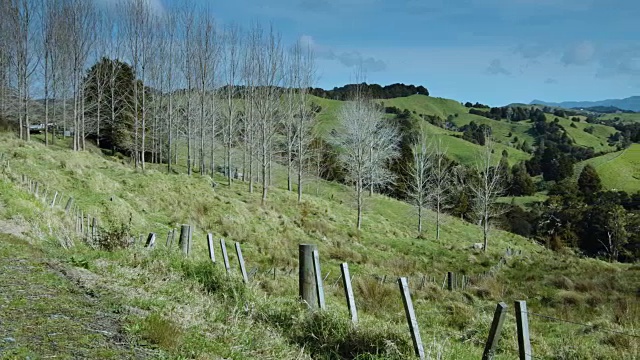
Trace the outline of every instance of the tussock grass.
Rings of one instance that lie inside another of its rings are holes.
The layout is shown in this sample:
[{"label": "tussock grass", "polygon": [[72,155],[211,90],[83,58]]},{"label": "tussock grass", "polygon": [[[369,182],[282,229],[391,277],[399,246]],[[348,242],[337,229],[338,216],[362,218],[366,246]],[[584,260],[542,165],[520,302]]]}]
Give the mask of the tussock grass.
[{"label": "tussock grass", "polygon": [[[396,276],[408,276],[425,345],[436,356],[452,359],[479,359],[496,302],[504,301],[511,307],[496,360],[513,358],[515,331],[512,309],[513,300],[526,299],[531,311],[581,323],[598,324],[588,332],[576,325],[529,318],[535,354],[544,358],[633,359],[638,353],[637,342],[611,338],[602,328],[634,333],[640,324],[637,290],[640,286],[639,266],[616,264],[551,252],[529,240],[501,231],[492,231],[487,254],[472,251],[469,246],[481,239],[481,229],[445,215],[441,239],[436,242],[431,222],[426,224],[425,239],[416,239],[415,220],[410,205],[378,195],[368,198],[362,232],[354,231],[355,214],[349,188],[319,181],[305,191],[303,204],[297,204],[296,196],[274,185],[267,206],[260,206],[260,195],[246,192],[247,185],[239,182],[211,189],[211,177],[166,174],[152,164],[144,174],[119,161],[93,153],[74,153],[58,147],[47,149],[35,142],[27,144],[7,135],[0,135],[0,152],[10,155],[11,171],[0,175],[0,217],[22,225],[25,238],[53,258],[61,259],[86,277],[84,286],[96,294],[110,293],[127,313],[140,332],[151,313],[176,325],[180,340],[165,347],[174,358],[219,358],[274,359],[407,358],[412,351],[401,299],[395,282]],[[40,182],[47,188],[75,198],[79,207],[98,218],[109,232],[130,221],[130,232],[134,236],[158,233],[157,248],[150,251],[139,246],[109,251],[86,246],[73,230],[73,221],[59,208],[50,209],[18,186],[22,174]],[[297,265],[297,250],[300,243],[316,243],[320,251],[329,312],[316,314],[307,312],[297,301],[297,277],[284,275]],[[507,247],[523,251],[524,255],[510,260],[494,277],[475,281],[467,291],[447,292],[437,283],[418,288],[417,279],[424,275],[435,276],[439,283],[447,270],[471,275],[484,272],[497,263]],[[340,262],[349,262],[361,321],[355,328],[349,322],[341,286],[328,286],[338,280]],[[163,245],[167,231],[184,223],[195,225],[193,250],[190,259],[184,259],[175,245],[171,250]],[[257,267],[260,271],[247,287],[241,283],[233,244],[240,241],[248,270]],[[233,273],[229,276],[222,270],[218,238],[226,238]],[[214,233],[218,264],[209,263],[205,233]],[[388,276],[388,283],[382,286],[371,276]],[[263,272],[275,266],[278,270],[276,279]],[[159,319],[156,328],[171,328]]]}]

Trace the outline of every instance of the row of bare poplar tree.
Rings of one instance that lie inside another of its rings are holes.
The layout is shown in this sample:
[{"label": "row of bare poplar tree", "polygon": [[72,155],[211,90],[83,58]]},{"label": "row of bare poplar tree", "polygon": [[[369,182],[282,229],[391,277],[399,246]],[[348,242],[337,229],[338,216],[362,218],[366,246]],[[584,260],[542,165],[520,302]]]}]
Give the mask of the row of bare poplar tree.
[{"label": "row of bare poplar tree", "polygon": [[[147,0],[123,0],[108,12],[93,0],[0,0],[0,111],[18,122],[20,137],[29,140],[32,123],[60,124],[73,140],[73,150],[85,150],[87,138],[91,136],[100,141],[100,130],[119,121],[130,121],[130,141],[124,142],[137,168],[144,169],[148,160],[167,162],[170,171],[180,149],[186,147],[187,172],[214,173],[216,149],[223,148],[229,182],[233,174],[232,153],[237,144],[242,145],[247,178],[252,191],[256,177],[263,182],[263,198],[267,196],[269,173],[276,147],[283,147],[289,170],[289,189],[293,188],[292,169],[298,168],[298,184],[302,181],[302,170],[314,127],[308,92],[314,80],[314,60],[311,50],[299,43],[286,48],[275,29],[256,24],[246,31],[235,25],[218,27],[208,6],[199,7],[187,0],[176,4],[175,8],[158,11]],[[122,85],[121,69],[116,66],[104,66],[88,73],[89,66],[105,58],[126,62],[132,69],[135,77]],[[122,99],[105,91],[119,92],[118,87],[132,87],[133,95],[126,98],[127,106],[121,106]],[[44,103],[44,114],[33,114],[34,98],[41,98]],[[101,111],[108,100],[114,103],[107,114]],[[45,131],[45,144],[50,143],[49,134]]]},{"label": "row of bare poplar tree", "polygon": [[[297,184],[298,202],[302,197],[304,171],[323,166],[318,139],[323,138],[333,146],[334,155],[346,174],[346,180],[354,186],[358,211],[357,228],[361,229],[364,194],[391,183],[396,176],[387,165],[399,154],[399,130],[386,119],[381,108],[358,87],[338,113],[338,124],[327,134],[321,136],[309,93],[316,77],[312,49],[299,42],[286,47],[274,27],[264,27],[257,23],[247,30],[235,25],[218,26],[208,6],[199,7],[190,1],[175,2],[175,8],[158,11],[146,0],[119,0],[114,8],[107,12],[94,0],[0,0],[0,115],[18,122],[20,137],[29,141],[31,124],[37,123],[61,125],[64,134],[71,136],[73,150],[85,150],[87,138],[95,138],[100,147],[101,130],[119,128],[121,148],[130,154],[136,169],[144,170],[148,161],[166,163],[168,172],[180,161],[186,161],[187,173],[213,174],[216,170],[217,154],[223,154],[221,162],[229,183],[238,172],[252,192],[256,182],[261,183],[263,204],[267,197],[274,159],[287,168],[287,185],[290,192]],[[443,146],[427,146],[423,134],[412,149],[413,160],[408,161],[409,195],[418,209],[418,229],[422,232],[422,209],[435,203],[437,238],[440,230],[440,213],[453,180]],[[476,185],[480,207],[484,206],[485,244],[491,207],[498,193],[497,179],[491,169],[491,152],[487,152],[480,173],[487,174],[483,187]],[[123,63],[131,70],[131,77],[123,76]],[[55,140],[45,131],[45,144]],[[42,105],[44,110],[35,114],[36,105]],[[105,61],[111,66],[95,66]]]}]

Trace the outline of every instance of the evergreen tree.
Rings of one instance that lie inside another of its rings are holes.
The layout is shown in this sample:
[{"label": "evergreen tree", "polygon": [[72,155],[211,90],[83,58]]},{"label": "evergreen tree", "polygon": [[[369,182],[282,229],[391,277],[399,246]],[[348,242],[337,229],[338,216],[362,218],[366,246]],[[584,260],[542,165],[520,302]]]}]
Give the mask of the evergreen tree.
[{"label": "evergreen tree", "polygon": [[602,184],[600,178],[595,169],[591,164],[587,164],[582,170],[578,179],[578,187],[580,191],[586,199],[592,199],[593,195],[601,191],[602,189]]},{"label": "evergreen tree", "polygon": [[509,194],[513,196],[524,196],[533,195],[536,189],[532,177],[528,173],[523,163],[520,163],[513,166],[511,170],[511,179],[510,186],[508,190]]}]

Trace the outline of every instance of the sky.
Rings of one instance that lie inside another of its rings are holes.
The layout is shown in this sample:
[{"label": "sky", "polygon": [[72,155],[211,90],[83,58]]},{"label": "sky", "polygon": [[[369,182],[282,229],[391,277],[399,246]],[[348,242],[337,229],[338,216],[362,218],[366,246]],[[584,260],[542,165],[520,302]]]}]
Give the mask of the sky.
[{"label": "sky", "polygon": [[[316,86],[327,89],[353,82],[356,66],[361,63],[365,70],[367,82],[385,85],[398,82],[426,86],[433,96],[498,106],[516,102],[527,103],[535,99],[548,101],[597,100],[640,95],[640,28],[637,24],[640,13],[640,1],[635,0],[193,0],[210,6],[218,24],[235,23],[248,27],[254,22],[272,23],[287,43],[300,42],[310,46],[316,55],[317,77]],[[181,0],[150,0],[158,11],[168,11]]]}]

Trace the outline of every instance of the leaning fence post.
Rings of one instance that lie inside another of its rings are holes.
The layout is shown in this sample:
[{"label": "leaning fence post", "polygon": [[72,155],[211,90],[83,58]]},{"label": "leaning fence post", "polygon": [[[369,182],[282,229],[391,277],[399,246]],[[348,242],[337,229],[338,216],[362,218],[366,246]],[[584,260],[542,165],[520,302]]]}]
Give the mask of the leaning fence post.
[{"label": "leaning fence post", "polygon": [[52,209],[55,205],[58,194],[58,192],[56,191],[53,196],[53,198],[51,202],[50,206]]},{"label": "leaning fence post", "polygon": [[145,246],[145,247],[150,248],[154,248],[155,245],[156,235],[155,233],[149,233]]},{"label": "leaning fence post", "polygon": [[190,244],[189,243],[191,239],[190,232],[191,234],[191,229],[190,231],[191,226],[186,224],[182,224],[181,227],[179,242],[179,245],[184,255],[189,255]]},{"label": "leaning fence post", "polygon": [[318,300],[318,305],[321,310],[325,310],[326,308],[325,299],[324,295],[323,282],[320,265],[319,254],[318,250],[313,250],[312,254],[313,258],[313,264],[315,277],[316,287],[316,292]]},{"label": "leaning fence post", "polygon": [[69,198],[65,207],[65,212],[68,213],[71,208],[72,205],[74,200],[73,197],[69,197]]},{"label": "leaning fence post", "polygon": [[532,351],[530,341],[528,323],[528,316],[526,304],[526,301],[515,301],[515,310],[517,330],[518,337],[519,359],[522,360],[532,360]]},{"label": "leaning fence post", "polygon": [[507,305],[503,302],[497,303],[497,305],[485,347],[482,358],[482,360],[492,360],[495,354],[497,348],[501,333],[502,328],[504,321]]},{"label": "leaning fence post", "polygon": [[248,283],[248,278],[243,257],[240,246],[240,243],[236,242],[235,245],[236,252],[241,271],[244,283]]},{"label": "leaning fence post", "polygon": [[409,289],[408,282],[406,277],[402,277],[398,279],[398,280],[406,315],[413,343],[414,350],[419,359],[425,359],[425,354],[423,346],[420,335],[418,324],[412,302]]},{"label": "leaning fence post", "polygon": [[347,263],[342,263],[341,268],[342,278],[346,296],[347,303],[351,317],[352,322],[355,324],[358,322],[358,317],[357,312],[354,295],[352,287],[350,275],[348,265]]},{"label": "leaning fence post", "polygon": [[97,218],[94,217],[92,220],[92,238],[97,238],[98,228],[98,223]]},{"label": "leaning fence post", "polygon": [[228,256],[226,246],[225,241],[222,237],[220,240],[220,244],[223,256],[224,264],[227,273],[229,273],[230,272],[230,268]]},{"label": "leaning fence post", "polygon": [[165,246],[168,247],[170,246],[170,242],[172,231],[173,230],[169,230],[167,236],[167,238]]},{"label": "leaning fence post", "polygon": [[301,300],[305,302],[310,309],[314,309],[318,306],[316,283],[314,275],[313,258],[313,251],[317,250],[317,246],[312,244],[299,244],[299,296]]},{"label": "leaning fence post", "polygon": [[214,247],[213,242],[213,237],[212,233],[208,233],[207,236],[207,241],[209,253],[210,258],[213,263],[215,263]]}]

